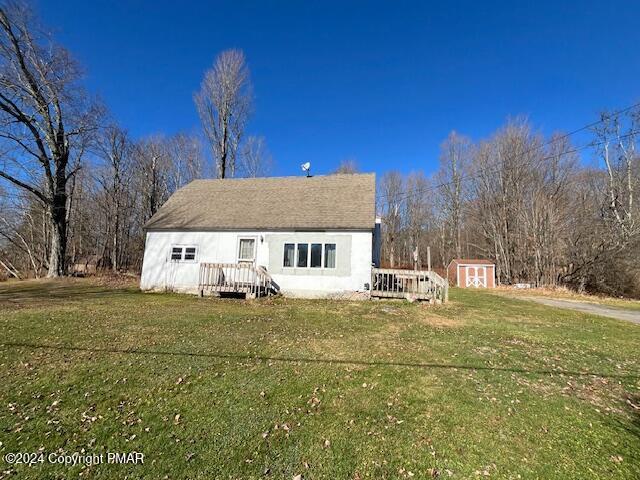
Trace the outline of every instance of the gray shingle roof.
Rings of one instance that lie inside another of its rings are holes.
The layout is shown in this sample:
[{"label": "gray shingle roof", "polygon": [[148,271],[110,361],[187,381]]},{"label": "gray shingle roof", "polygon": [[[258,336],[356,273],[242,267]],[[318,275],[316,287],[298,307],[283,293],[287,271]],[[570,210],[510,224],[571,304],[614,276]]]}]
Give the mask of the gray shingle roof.
[{"label": "gray shingle roof", "polygon": [[272,230],[307,229],[311,230],[334,229],[373,229],[375,224],[375,174],[339,174],[326,176],[304,177],[279,177],[248,179],[197,180],[175,192],[147,223],[144,227],[149,230],[175,229],[180,230]]}]

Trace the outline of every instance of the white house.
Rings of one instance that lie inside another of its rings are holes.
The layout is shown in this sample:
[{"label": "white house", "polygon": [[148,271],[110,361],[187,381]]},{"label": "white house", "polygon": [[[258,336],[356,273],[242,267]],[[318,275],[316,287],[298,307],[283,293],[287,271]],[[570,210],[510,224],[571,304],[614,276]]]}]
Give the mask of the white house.
[{"label": "white house", "polygon": [[[328,176],[244,179],[197,180],[178,190],[145,225],[146,239],[141,280],[141,290],[170,290],[199,293],[201,281],[201,263],[234,264],[266,272],[284,295],[315,297],[369,290],[372,262],[379,254],[374,246],[375,216],[375,174],[340,174]],[[375,243],[379,246],[379,234]]]}]

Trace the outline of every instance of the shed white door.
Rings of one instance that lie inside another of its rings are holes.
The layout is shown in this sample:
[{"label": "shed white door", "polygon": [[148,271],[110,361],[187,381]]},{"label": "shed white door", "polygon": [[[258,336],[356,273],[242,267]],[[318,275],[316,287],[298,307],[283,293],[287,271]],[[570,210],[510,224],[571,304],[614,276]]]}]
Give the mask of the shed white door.
[{"label": "shed white door", "polygon": [[486,267],[482,266],[466,266],[466,287],[473,287],[477,288],[481,287],[486,288],[487,286],[487,282]]}]

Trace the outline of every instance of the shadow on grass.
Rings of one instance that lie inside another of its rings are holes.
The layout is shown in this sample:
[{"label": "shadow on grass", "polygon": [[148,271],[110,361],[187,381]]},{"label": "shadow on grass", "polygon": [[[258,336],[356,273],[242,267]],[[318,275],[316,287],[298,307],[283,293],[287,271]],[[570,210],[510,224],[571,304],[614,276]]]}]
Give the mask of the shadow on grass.
[{"label": "shadow on grass", "polygon": [[124,349],[112,348],[93,348],[74,346],[37,344],[22,342],[5,342],[0,344],[5,347],[43,349],[62,351],[78,351],[82,352],[145,355],[158,355],[196,357],[244,361],[251,360],[302,363],[337,364],[368,366],[385,366],[430,369],[443,369],[481,371],[491,371],[543,375],[564,375],[577,377],[592,376],[606,378],[629,379],[633,380],[640,378],[640,374],[617,374],[597,372],[582,372],[562,370],[536,369],[527,369],[512,367],[491,367],[480,365],[471,365],[422,362],[367,361],[361,360],[270,356],[261,355],[174,351],[160,350]]},{"label": "shadow on grass", "polygon": [[[613,427],[618,428],[627,432],[640,439],[640,394],[630,394],[625,396],[624,403],[627,411],[631,417],[631,422],[624,421],[618,418],[608,415],[606,418],[607,423]],[[640,460],[640,449],[635,449],[634,454],[635,460]],[[625,462],[629,459],[625,458]]]},{"label": "shadow on grass", "polygon": [[19,284],[13,283],[6,285],[0,285],[0,303],[11,304],[34,301],[48,301],[54,299],[59,299],[69,300],[101,297],[122,294],[129,294],[137,292],[134,288],[128,287],[114,288],[109,286],[97,285],[92,285],[73,280],[65,281],[28,281]]}]

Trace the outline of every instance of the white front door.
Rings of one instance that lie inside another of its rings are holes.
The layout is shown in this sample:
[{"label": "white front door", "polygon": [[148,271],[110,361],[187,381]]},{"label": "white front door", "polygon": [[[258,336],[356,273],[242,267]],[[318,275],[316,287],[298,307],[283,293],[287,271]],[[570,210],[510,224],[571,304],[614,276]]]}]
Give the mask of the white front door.
[{"label": "white front door", "polygon": [[466,287],[473,287],[477,288],[482,287],[486,288],[487,284],[486,267],[482,266],[466,266]]}]

